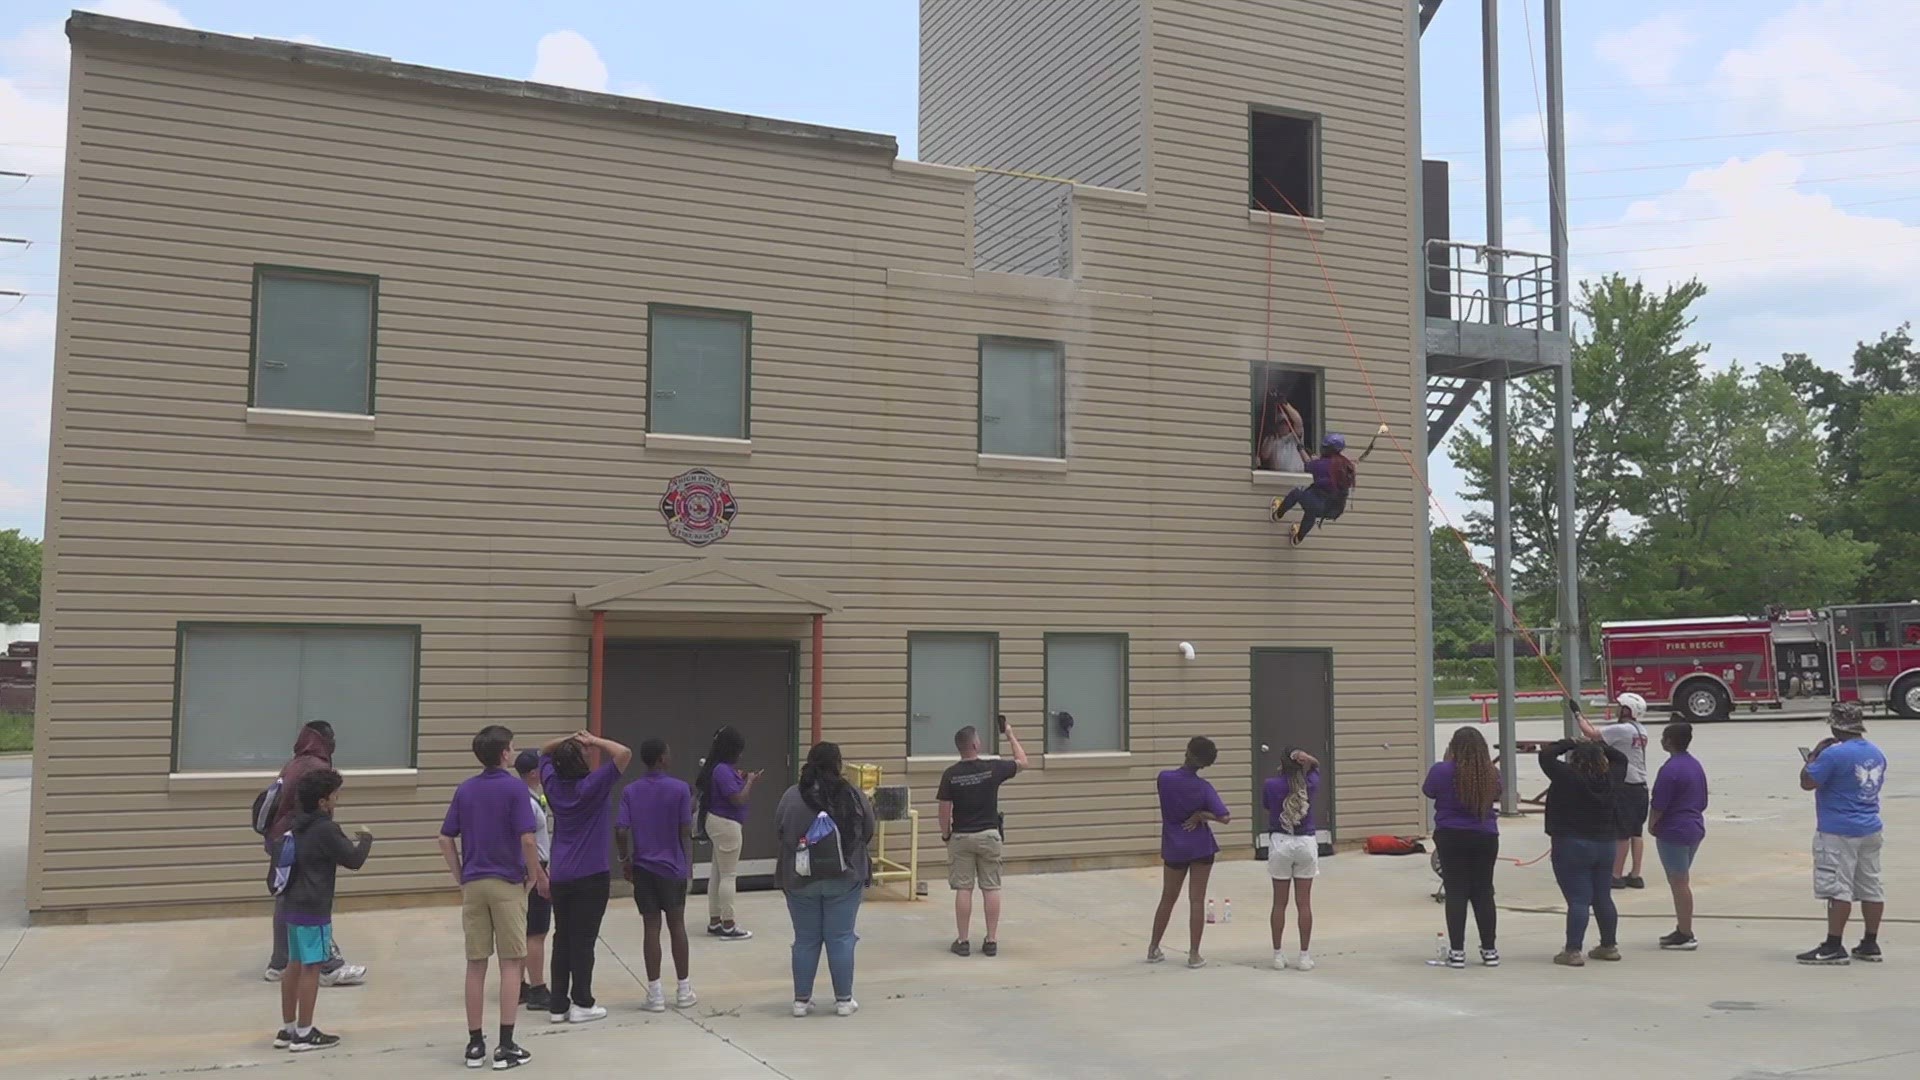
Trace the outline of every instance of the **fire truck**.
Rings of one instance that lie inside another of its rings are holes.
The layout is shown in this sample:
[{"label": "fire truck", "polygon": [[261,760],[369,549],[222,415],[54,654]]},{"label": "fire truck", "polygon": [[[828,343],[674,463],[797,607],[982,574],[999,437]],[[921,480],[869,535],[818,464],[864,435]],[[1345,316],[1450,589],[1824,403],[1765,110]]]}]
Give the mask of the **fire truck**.
[{"label": "fire truck", "polygon": [[1823,710],[1836,701],[1856,701],[1871,708],[1885,707],[1901,717],[1920,718],[1920,600],[1898,603],[1855,604],[1824,609],[1791,611],[1775,608],[1764,615],[1603,623],[1602,646],[1609,695],[1637,692],[1653,706],[1670,709],[1676,718],[1700,722],[1727,719],[1737,706]]}]

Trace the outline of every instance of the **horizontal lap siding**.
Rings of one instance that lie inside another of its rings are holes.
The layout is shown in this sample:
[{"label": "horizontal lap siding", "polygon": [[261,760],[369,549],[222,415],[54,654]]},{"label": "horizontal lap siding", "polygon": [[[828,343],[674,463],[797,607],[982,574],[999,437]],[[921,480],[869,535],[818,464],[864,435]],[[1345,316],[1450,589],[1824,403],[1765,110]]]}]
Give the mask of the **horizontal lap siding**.
[{"label": "horizontal lap siding", "polygon": [[[79,48],[49,536],[52,555],[31,906],[44,909],[260,898],[259,841],[243,826],[248,793],[169,790],[175,624],[184,618],[421,623],[419,782],[353,791],[347,816],[381,836],[376,858],[342,890],[384,892],[440,887],[432,835],[448,793],[473,767],[466,743],[477,724],[507,722],[528,742],[578,727],[586,714],[587,627],[572,594],[698,556],[666,536],[655,503],[670,476],[703,465],[728,478],[743,511],[721,554],[833,593],[843,608],[826,621],[825,730],[853,759],[881,763],[929,815],[936,772],[903,772],[909,630],[998,631],[1003,710],[1039,735],[1045,632],[1125,632],[1132,638],[1131,761],[1119,769],[1053,770],[1007,789],[1019,858],[1146,855],[1158,841],[1150,780],[1198,732],[1222,740],[1216,782],[1247,813],[1248,648],[1259,645],[1332,646],[1337,660],[1342,834],[1410,828],[1419,818],[1405,781],[1419,768],[1413,668],[1412,486],[1384,450],[1365,466],[1352,512],[1312,546],[1284,550],[1246,473],[1246,363],[1264,350],[1266,237],[1169,179],[1153,210],[1080,200],[1078,268],[1092,284],[1153,299],[1112,308],[886,286],[888,269],[965,273],[969,186],[892,171],[883,157],[536,104],[89,45]],[[364,434],[249,428],[244,418],[251,264],[258,261],[380,274],[377,432]],[[645,446],[645,304],[661,300],[753,311],[753,456],[739,459]],[[1067,343],[1071,471],[1065,475],[984,472],[976,463],[976,339],[982,332],[1053,338]],[[1338,325],[1316,298],[1317,271],[1297,253],[1279,261],[1287,311],[1273,338],[1328,368],[1333,421],[1363,434],[1371,414]],[[1407,290],[1381,268],[1335,265],[1384,407],[1409,415]],[[613,616],[614,636],[786,639],[801,645],[800,724],[813,664],[805,619],[650,620]],[[1383,195],[1365,229],[1330,223],[1326,243],[1387,251],[1397,226]]]}]

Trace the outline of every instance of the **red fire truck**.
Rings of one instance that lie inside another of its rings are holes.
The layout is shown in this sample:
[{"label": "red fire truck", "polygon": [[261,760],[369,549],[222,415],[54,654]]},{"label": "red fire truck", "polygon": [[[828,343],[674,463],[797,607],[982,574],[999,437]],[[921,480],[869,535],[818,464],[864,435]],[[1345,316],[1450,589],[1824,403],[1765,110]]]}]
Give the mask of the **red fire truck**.
[{"label": "red fire truck", "polygon": [[1702,721],[1726,719],[1736,706],[1823,709],[1836,700],[1886,707],[1905,718],[1920,718],[1920,600],[1901,603],[1854,604],[1819,610],[1786,611],[1777,608],[1764,615],[1603,623],[1602,646],[1609,694],[1640,693],[1653,706],[1670,708],[1679,719]]}]

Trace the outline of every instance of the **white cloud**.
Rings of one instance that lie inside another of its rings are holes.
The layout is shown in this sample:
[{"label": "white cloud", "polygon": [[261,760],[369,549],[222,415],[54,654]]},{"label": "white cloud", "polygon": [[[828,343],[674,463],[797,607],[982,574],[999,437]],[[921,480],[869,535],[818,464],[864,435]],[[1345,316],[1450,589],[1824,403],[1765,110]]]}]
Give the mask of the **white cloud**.
[{"label": "white cloud", "polygon": [[1628,29],[1601,34],[1595,41],[1594,50],[1601,59],[1619,69],[1633,85],[1644,88],[1652,88],[1673,81],[1676,72],[1689,49],[1699,40],[1699,36],[1690,29],[1684,16],[1674,12],[1665,12]]},{"label": "white cloud", "polygon": [[1920,113],[1920,68],[1911,63],[1912,44],[1920,38],[1920,5],[1908,0],[1808,0],[1759,25],[1746,46],[1728,51],[1715,69],[1731,96],[1741,103],[1736,115],[1745,122],[1764,121],[1769,128],[1909,119]]},{"label": "white cloud", "polygon": [[530,77],[531,81],[595,92],[606,92],[609,84],[609,72],[596,47],[586,37],[574,30],[560,30],[546,34],[537,43],[535,64]]}]

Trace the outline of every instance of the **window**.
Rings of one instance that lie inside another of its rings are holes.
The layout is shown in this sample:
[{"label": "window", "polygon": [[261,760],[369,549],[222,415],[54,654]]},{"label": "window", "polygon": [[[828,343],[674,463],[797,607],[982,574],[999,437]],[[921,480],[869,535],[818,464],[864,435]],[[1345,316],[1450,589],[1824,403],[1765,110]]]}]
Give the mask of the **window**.
[{"label": "window", "polygon": [[411,767],[415,760],[418,628],[393,626],[285,626],[222,624],[183,626],[179,632],[176,681],[175,764],[176,771],[251,770],[277,769],[289,756],[300,726],[319,719],[333,724],[338,741],[335,767]]},{"label": "window", "polygon": [[1252,366],[1250,384],[1250,441],[1254,470],[1303,473],[1306,460],[1316,454],[1323,429],[1323,374],[1317,370],[1256,361]]},{"label": "window", "polygon": [[1853,638],[1852,645],[1859,649],[1895,648],[1892,614],[1886,611],[1855,611],[1851,613],[1850,626]]},{"label": "window", "polygon": [[915,633],[909,635],[909,756],[950,756],[956,753],[953,737],[960,728],[971,725],[980,731],[984,746],[997,746],[997,639],[995,635],[968,633]]},{"label": "window", "polygon": [[749,387],[751,316],[744,313],[654,306],[649,308],[649,431],[653,433],[735,439],[749,439]]},{"label": "window", "polygon": [[1254,108],[1249,115],[1249,208],[1308,218],[1321,217],[1319,190],[1319,119],[1305,115]]},{"label": "window", "polygon": [[[1050,753],[1128,750],[1128,638],[1121,634],[1048,634],[1045,640],[1046,749]],[[1071,718],[1070,724],[1061,717],[1063,713]]]},{"label": "window", "polygon": [[1065,458],[1064,351],[1059,343],[991,337],[980,339],[980,422],[979,449],[982,454],[1056,459]]},{"label": "window", "polygon": [[369,276],[257,266],[254,275],[251,405],[260,408],[368,415],[374,412],[374,367],[378,279]]}]

